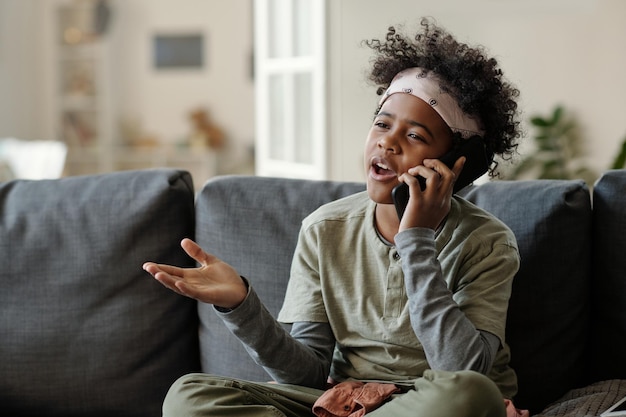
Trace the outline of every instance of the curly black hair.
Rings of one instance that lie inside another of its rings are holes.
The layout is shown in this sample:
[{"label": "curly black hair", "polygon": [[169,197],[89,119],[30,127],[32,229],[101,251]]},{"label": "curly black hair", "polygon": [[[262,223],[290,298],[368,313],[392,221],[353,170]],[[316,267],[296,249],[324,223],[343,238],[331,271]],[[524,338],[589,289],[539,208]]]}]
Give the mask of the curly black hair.
[{"label": "curly black hair", "polygon": [[[517,148],[517,141],[521,136],[518,109],[516,100],[520,92],[505,79],[496,59],[488,57],[483,46],[471,46],[459,42],[445,30],[434,23],[431,19],[423,18],[421,22],[421,31],[412,39],[397,32],[393,26],[389,28],[384,41],[374,39],[363,42],[375,52],[369,79],[378,86],[377,94],[382,95],[398,72],[411,67],[419,67],[436,72],[448,85],[448,93],[454,97],[463,111],[481,120],[486,133],[483,137],[489,156],[498,155],[504,160],[510,160]],[[490,168],[489,175],[494,176],[498,163],[494,162]]]}]

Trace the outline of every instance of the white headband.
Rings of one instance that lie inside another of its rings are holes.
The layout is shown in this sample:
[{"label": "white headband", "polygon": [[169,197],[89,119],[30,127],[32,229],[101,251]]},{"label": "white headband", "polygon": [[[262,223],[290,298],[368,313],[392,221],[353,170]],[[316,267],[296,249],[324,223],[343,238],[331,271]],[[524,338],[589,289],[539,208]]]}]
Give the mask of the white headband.
[{"label": "white headband", "polygon": [[484,132],[479,121],[466,114],[459,106],[456,100],[448,93],[441,89],[442,81],[434,72],[415,67],[401,71],[395,76],[386,92],[379,101],[380,107],[390,95],[397,93],[403,93],[410,94],[419,98],[430,105],[442,118],[452,131],[460,133],[463,138],[468,138],[474,135],[484,136]]}]

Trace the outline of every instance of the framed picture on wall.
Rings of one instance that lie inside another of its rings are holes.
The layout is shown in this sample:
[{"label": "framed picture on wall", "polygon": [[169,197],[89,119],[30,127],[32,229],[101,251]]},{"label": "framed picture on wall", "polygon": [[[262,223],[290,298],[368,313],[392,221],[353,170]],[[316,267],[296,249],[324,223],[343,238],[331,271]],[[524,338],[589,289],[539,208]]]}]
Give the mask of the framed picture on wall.
[{"label": "framed picture on wall", "polygon": [[157,34],[153,36],[153,67],[158,70],[163,69],[201,69],[205,66],[204,47],[205,40],[203,33],[188,33],[186,34]]}]

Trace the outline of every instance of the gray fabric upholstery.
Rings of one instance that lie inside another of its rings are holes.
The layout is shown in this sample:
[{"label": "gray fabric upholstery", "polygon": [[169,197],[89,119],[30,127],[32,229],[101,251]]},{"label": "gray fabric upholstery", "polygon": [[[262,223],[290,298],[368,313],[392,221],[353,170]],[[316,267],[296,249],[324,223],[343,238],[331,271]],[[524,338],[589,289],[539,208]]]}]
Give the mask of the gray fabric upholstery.
[{"label": "gray fabric upholstery", "polygon": [[594,187],[593,198],[594,205],[593,220],[594,229],[593,240],[593,304],[592,319],[594,323],[592,336],[592,376],[594,380],[618,378],[626,380],[626,308],[626,237],[626,170],[607,171],[597,182]]},{"label": "gray fabric upholstery", "polygon": [[[193,186],[189,174],[178,170],[161,169],[41,181],[17,181],[0,184],[0,392],[0,414],[16,416],[158,416],[165,391],[180,374],[199,371],[263,381],[269,377],[251,361],[238,341],[231,336],[211,308],[178,296],[156,283],[140,266],[147,260],[186,266],[195,264],[178,246],[182,237],[195,237],[204,248],[230,263],[249,279],[272,314],[276,315],[281,305],[301,219],[322,204],[364,189],[364,184],[249,177],[222,177],[209,181],[197,197],[195,211]],[[592,215],[588,188],[579,181],[533,181],[495,182],[464,190],[465,197],[501,218],[517,234],[523,265],[514,283],[506,335],[512,349],[512,364],[519,375],[520,389],[515,405],[537,412],[563,394],[542,416],[590,416],[624,391],[623,380],[582,386],[602,378],[626,379],[626,280],[623,275],[626,268],[626,171],[610,171],[595,185]],[[583,379],[590,369],[591,379]]]},{"label": "gray fabric upholstery", "polygon": [[3,415],[22,416],[48,415],[71,416],[158,416],[165,392],[178,376],[199,369],[195,302],[178,296],[161,286],[141,269],[142,262],[149,260],[184,265],[194,265],[177,245],[181,238],[194,234],[194,193],[190,174],[173,170],[154,170],[40,181],[21,180],[0,184],[0,333],[2,337],[0,344],[0,407]]},{"label": "gray fabric upholstery", "polygon": [[505,222],[516,235],[521,255],[521,268],[514,281],[508,316],[506,337],[512,352],[512,366],[518,374],[519,392],[515,399],[516,406],[537,412],[567,391],[584,383],[587,361],[585,357],[588,335],[591,216],[590,192],[582,181],[545,181],[492,182],[466,190],[466,197]]},{"label": "gray fabric upholstery", "polygon": [[605,380],[579,388],[570,391],[555,403],[549,406],[535,417],[597,417],[626,395],[626,380]]},{"label": "gray fabric upholstery", "polygon": [[[249,280],[270,312],[276,316],[282,304],[293,253],[301,220],[316,208],[325,203],[364,189],[364,184],[323,182],[255,177],[223,177],[209,181],[200,192],[196,202],[197,222],[196,232],[198,243],[204,248],[232,265]],[[240,343],[228,331],[210,306],[199,304],[199,313],[201,322],[200,339],[203,371],[210,373],[259,381],[268,381],[268,375],[248,357]]]},{"label": "gray fabric upholstery", "polygon": [[[587,339],[588,284],[591,223],[589,191],[581,181],[524,181],[518,182],[495,182],[467,189],[465,193],[467,198],[499,217],[510,226],[518,238],[522,257],[522,268],[514,283],[507,334],[513,353],[513,366],[518,369],[520,384],[519,405],[536,411],[582,381],[585,366],[583,355]],[[281,306],[291,259],[301,219],[320,204],[364,188],[363,184],[322,183],[309,181],[230,177],[217,179],[208,183],[197,199],[197,237],[201,245],[233,265],[250,280],[270,311],[275,314]],[[201,330],[200,334],[203,369],[207,372],[265,381],[268,377],[251,362],[240,345],[224,328],[210,306],[200,305]]]}]

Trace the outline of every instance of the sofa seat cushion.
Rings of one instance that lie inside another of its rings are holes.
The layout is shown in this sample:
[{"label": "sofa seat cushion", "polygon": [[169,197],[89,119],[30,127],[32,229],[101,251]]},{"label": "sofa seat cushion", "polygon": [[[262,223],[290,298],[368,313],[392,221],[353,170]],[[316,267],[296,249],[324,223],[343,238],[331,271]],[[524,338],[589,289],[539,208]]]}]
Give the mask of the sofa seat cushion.
[{"label": "sofa seat cushion", "polygon": [[196,303],[179,296],[163,287],[142,270],[142,263],[148,260],[183,265],[194,265],[178,246],[183,237],[194,235],[194,192],[189,173],[173,170],[147,170],[53,180],[31,181],[21,180],[0,184],[0,332],[2,339],[0,346],[0,408],[6,416],[156,416],[161,414],[162,399],[172,382],[183,373],[199,370]]}]

